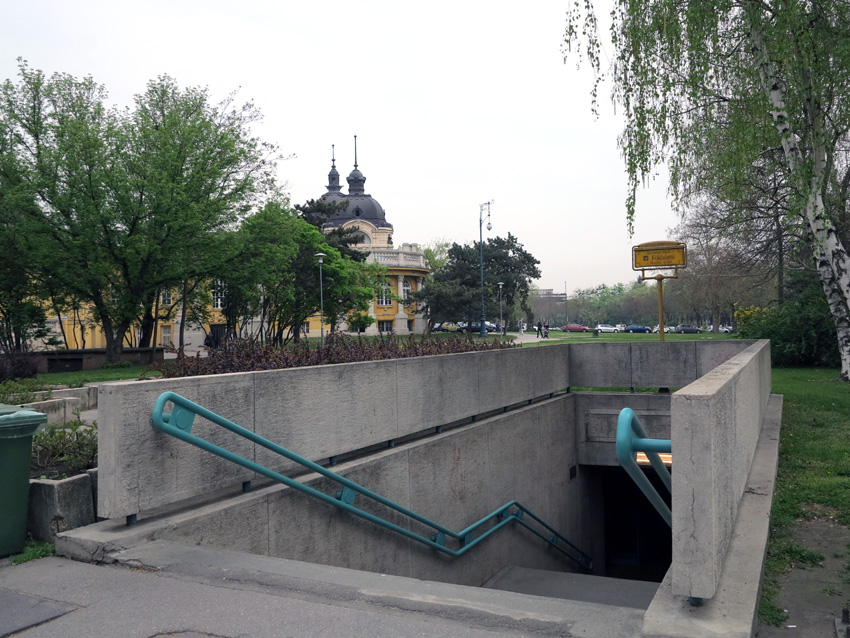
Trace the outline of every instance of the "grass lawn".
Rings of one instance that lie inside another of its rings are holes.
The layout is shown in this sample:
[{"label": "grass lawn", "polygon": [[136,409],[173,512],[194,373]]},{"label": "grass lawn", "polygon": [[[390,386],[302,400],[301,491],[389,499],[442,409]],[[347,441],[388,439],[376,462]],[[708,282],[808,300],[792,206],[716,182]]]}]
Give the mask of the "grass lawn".
[{"label": "grass lawn", "polygon": [[[796,521],[807,518],[831,516],[844,525],[850,525],[850,385],[838,381],[839,369],[802,369],[774,368],[772,392],[784,395],[784,400],[777,480],[771,517],[771,534],[767,553],[759,615],[763,622],[778,624],[784,621],[785,613],[775,602],[779,577],[795,564],[817,565],[824,557],[793,542],[791,531]],[[848,547],[833,548],[846,556]],[[844,582],[850,582],[849,569]]]}]

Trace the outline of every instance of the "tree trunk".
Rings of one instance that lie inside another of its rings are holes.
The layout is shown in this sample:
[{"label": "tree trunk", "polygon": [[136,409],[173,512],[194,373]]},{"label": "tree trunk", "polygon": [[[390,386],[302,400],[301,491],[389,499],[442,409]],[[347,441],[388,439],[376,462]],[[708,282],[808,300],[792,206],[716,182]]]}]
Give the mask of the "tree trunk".
[{"label": "tree trunk", "polygon": [[[749,33],[753,54],[757,59],[762,87],[772,108],[771,115],[780,137],[792,184],[806,196],[805,216],[811,247],[816,258],[818,271],[838,333],[838,345],[841,362],[841,380],[850,381],[850,336],[847,325],[850,297],[850,259],[831,221],[827,219],[821,188],[826,178],[827,150],[824,141],[824,114],[818,107],[809,77],[805,71],[801,71],[801,88],[808,98],[806,102],[810,106],[806,114],[809,129],[804,136],[792,131],[785,102],[785,82],[774,73],[761,28],[760,10],[755,3],[748,3],[746,10],[750,25]],[[797,139],[811,139],[811,170],[807,176]]]},{"label": "tree trunk", "polygon": [[179,350],[182,354],[184,346],[184,335],[187,312],[186,309],[186,301],[188,282],[184,280],[183,283],[181,299],[180,327],[179,334]]}]

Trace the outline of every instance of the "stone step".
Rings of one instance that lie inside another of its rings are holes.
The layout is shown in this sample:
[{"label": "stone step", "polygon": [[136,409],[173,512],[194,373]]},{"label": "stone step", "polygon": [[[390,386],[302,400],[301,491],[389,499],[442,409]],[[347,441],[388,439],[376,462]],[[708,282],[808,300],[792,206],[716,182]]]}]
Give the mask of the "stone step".
[{"label": "stone step", "polygon": [[506,566],[486,582],[483,587],[493,589],[546,597],[647,610],[660,584],[655,582],[619,579],[576,573],[568,573],[511,566]]}]

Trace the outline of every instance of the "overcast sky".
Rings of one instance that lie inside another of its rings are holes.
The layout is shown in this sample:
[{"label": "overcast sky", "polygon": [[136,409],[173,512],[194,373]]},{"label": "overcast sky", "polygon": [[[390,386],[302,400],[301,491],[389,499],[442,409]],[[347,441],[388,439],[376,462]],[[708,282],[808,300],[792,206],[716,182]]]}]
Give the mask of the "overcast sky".
[{"label": "overcast sky", "polygon": [[16,78],[18,56],[47,73],[66,72],[79,77],[89,74],[108,88],[111,103],[128,106],[150,79],[167,73],[184,86],[207,86],[216,102],[238,88],[240,102],[254,100],[266,118],[255,132],[293,158],[280,163],[278,174],[296,204],[325,193],[333,143],[341,177],[349,175],[354,163],[353,135],[358,135],[358,166],[367,179],[365,188],[386,210],[397,247],[404,242],[427,244],[441,238],[465,244],[479,238],[479,204],[493,199],[490,236],[513,234],[541,263],[540,287],[561,291],[634,280],[630,259],[632,244],[667,238],[667,230],[676,225],[663,177],[639,192],[635,236],[628,236],[625,215],[626,178],[615,140],[622,124],[604,95],[600,120],[590,115],[590,72],[562,59],[561,46],[568,0],[536,0],[521,7],[505,0],[413,3],[395,1],[148,0],[132,3],[100,0],[7,2],[3,9],[4,33],[0,43],[0,79]]}]

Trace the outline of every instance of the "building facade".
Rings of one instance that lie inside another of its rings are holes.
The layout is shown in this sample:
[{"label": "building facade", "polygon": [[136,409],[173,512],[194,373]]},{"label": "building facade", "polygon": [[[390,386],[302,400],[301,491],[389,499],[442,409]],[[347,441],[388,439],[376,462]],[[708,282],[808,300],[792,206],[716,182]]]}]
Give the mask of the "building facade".
[{"label": "building facade", "polygon": [[[422,313],[411,299],[412,293],[421,289],[429,272],[423,251],[415,244],[404,243],[399,248],[393,245],[393,226],[386,219],[385,211],[378,201],[364,191],[366,178],[358,168],[355,146],[355,161],[354,168],[347,178],[348,194],[343,193],[340,184],[340,176],[333,159],[328,178],[327,192],[320,197],[324,201],[337,204],[347,202],[346,206],[337,212],[325,223],[323,230],[327,232],[337,228],[354,228],[361,241],[356,247],[368,253],[368,261],[377,262],[387,268],[388,280],[383,289],[373,300],[368,311],[375,321],[365,334],[391,333],[400,334],[420,334],[424,332],[426,323]],[[318,318],[312,318],[311,331],[319,328]]]}]

